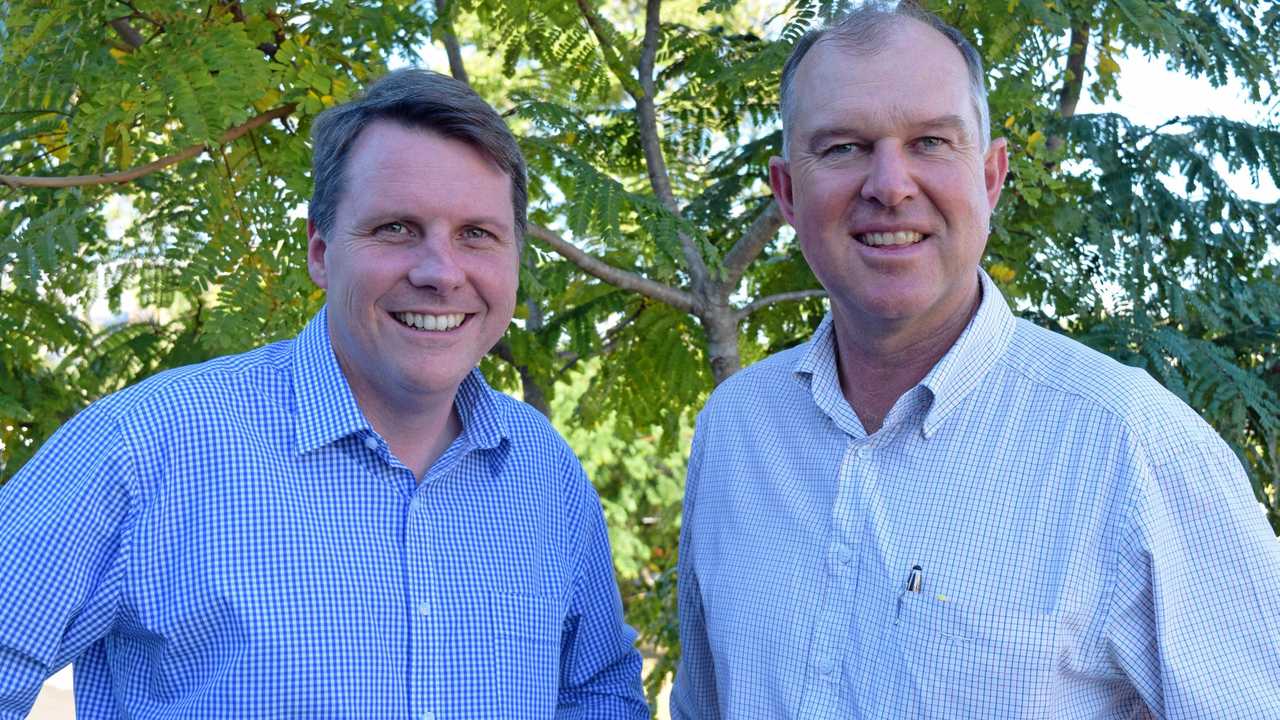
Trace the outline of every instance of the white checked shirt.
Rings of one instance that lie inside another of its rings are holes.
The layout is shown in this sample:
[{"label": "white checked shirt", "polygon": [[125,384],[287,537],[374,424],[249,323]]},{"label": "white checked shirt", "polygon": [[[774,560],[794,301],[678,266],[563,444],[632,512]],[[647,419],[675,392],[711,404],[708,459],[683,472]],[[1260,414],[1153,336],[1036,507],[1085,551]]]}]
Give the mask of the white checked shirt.
[{"label": "white checked shirt", "polygon": [[23,718],[44,678],[72,660],[78,718],[412,718],[416,720],[470,720],[480,718],[647,718],[633,631],[624,626],[599,499],[567,446],[537,411],[490,389],[477,370],[465,379],[455,401],[464,430],[421,480],[396,459],[361,413],[331,349],[322,310],[296,339],[158,375],[90,406],[62,428],[0,493],[0,718]]},{"label": "white checked shirt", "polygon": [[922,381],[897,401],[880,431],[868,437],[839,389],[831,319],[827,318],[808,343],[773,356],[733,376],[715,392],[700,416],[688,476],[679,564],[682,655],[671,705],[674,718],[826,718],[1101,719],[1141,717],[1146,708],[1157,718],[1280,718],[1280,550],[1235,455],[1198,416],[1140,370],[1125,367],[1060,335],[1015,318],[985,274],[981,307],[956,344]]}]

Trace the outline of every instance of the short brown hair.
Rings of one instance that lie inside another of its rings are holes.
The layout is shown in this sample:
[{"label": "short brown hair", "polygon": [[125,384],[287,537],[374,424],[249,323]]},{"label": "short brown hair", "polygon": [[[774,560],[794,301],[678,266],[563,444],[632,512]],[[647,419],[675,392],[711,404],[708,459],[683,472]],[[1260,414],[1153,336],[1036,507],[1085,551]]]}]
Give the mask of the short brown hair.
[{"label": "short brown hair", "polygon": [[351,146],[363,130],[376,120],[389,120],[410,128],[427,130],[449,139],[462,141],[485,155],[510,177],[516,241],[522,241],[527,225],[527,181],[525,161],[514,137],[498,113],[466,84],[447,75],[411,67],[391,72],[370,85],[362,95],[348,102],[326,110],[315,118],[312,129],[313,151],[313,192],[308,210],[309,217],[323,235],[329,232],[335,219],[336,209],[345,189],[345,162]]},{"label": "short brown hair", "polygon": [[988,148],[991,140],[989,107],[982,60],[976,49],[959,30],[944,22],[934,14],[907,0],[895,6],[877,2],[867,2],[827,27],[811,30],[799,39],[784,66],[780,86],[780,109],[783,128],[783,157],[788,155],[789,136],[788,127],[796,109],[793,82],[801,61],[818,42],[827,39],[840,43],[856,54],[873,54],[882,48],[886,31],[908,19],[923,23],[946,37],[957,49],[965,60],[982,149]]}]

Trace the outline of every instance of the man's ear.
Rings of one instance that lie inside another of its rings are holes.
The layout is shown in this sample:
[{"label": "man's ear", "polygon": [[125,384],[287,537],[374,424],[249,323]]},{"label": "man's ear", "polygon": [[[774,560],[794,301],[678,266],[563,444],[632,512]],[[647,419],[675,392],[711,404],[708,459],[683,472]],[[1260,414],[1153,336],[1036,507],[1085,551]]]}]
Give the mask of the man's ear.
[{"label": "man's ear", "polygon": [[778,156],[772,156],[769,161],[769,183],[775,199],[786,222],[794,227],[794,209],[791,178],[789,166],[786,160]]},{"label": "man's ear", "polygon": [[308,247],[307,262],[309,273],[315,284],[322,289],[327,289],[327,272],[326,257],[327,243],[312,219],[308,219],[307,226]]},{"label": "man's ear", "polygon": [[1007,141],[1003,138],[993,139],[984,159],[984,182],[989,203],[990,210],[994,211],[999,199],[1008,170]]}]

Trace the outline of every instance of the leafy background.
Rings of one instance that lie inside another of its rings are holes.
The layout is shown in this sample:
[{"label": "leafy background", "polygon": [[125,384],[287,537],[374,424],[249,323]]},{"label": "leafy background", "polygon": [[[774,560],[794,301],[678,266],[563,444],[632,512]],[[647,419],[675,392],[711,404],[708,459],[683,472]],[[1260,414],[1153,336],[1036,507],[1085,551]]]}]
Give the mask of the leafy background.
[{"label": "leafy background", "polygon": [[[393,65],[444,55],[437,68],[467,80],[509,118],[529,158],[533,204],[517,322],[483,365],[491,380],[549,414],[578,451],[602,495],[628,615],[656,662],[647,680],[652,693],[669,676],[679,651],[674,622],[674,565],[684,462],[694,415],[713,386],[743,365],[804,340],[822,317],[826,304],[764,184],[768,157],[778,152],[777,74],[796,37],[841,10],[841,3],[812,0],[511,0],[366,1],[0,0],[0,480],[12,476],[51,432],[88,402],[152,373],[293,335],[324,301],[305,273],[304,205],[310,193],[308,131],[314,117]],[[974,38],[990,69],[993,126],[1011,145],[1011,177],[994,223],[985,265],[1021,315],[1146,370],[1199,411],[1234,447],[1273,526],[1280,530],[1276,485],[1280,467],[1280,280],[1277,276],[1277,204],[1241,196],[1226,175],[1280,179],[1280,132],[1274,71],[1280,59],[1280,8],[1225,0],[992,1],[924,3]],[[1115,99],[1125,56],[1145,56],[1217,86],[1239,85],[1262,111],[1258,123],[1189,115],[1151,127],[1119,114],[1077,113],[1081,97]]]}]

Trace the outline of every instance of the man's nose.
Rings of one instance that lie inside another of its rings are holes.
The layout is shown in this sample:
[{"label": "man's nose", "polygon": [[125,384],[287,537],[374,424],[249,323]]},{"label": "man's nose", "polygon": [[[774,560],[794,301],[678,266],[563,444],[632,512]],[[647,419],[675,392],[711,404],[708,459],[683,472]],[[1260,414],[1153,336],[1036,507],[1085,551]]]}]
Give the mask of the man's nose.
[{"label": "man's nose", "polygon": [[916,195],[918,188],[912,176],[908,161],[903,148],[895,144],[878,146],[873,149],[868,174],[862,186],[860,194],[864,199],[871,200],[887,207],[893,207]]},{"label": "man's nose", "polygon": [[443,235],[434,235],[427,238],[416,247],[414,261],[407,276],[412,285],[439,293],[447,293],[460,287],[465,281],[465,273],[459,264],[450,238]]}]

